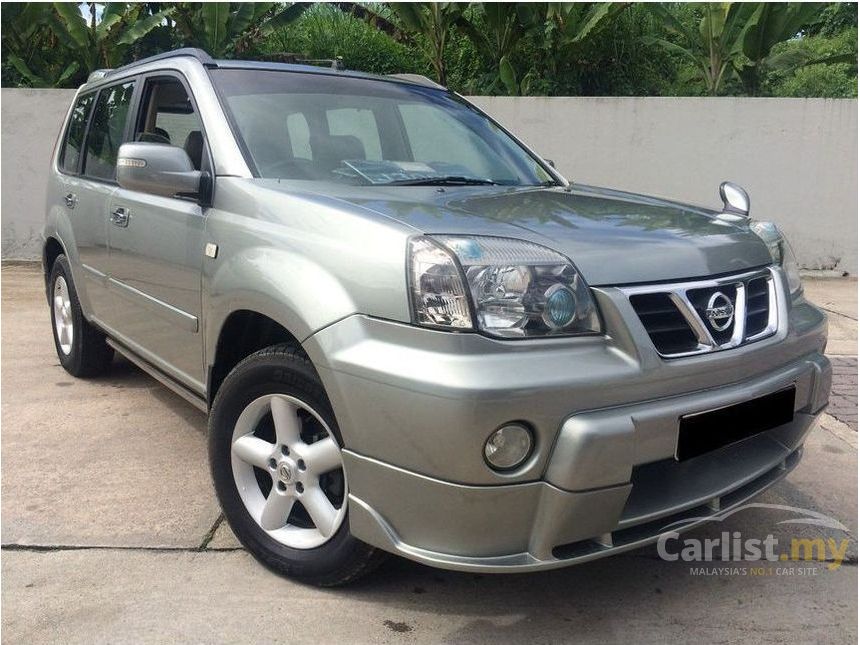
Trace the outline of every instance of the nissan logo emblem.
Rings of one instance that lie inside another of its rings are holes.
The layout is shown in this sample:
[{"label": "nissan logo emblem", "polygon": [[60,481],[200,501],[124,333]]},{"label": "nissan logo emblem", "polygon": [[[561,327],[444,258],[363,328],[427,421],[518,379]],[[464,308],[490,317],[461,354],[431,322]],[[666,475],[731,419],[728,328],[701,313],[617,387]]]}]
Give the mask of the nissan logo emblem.
[{"label": "nissan logo emblem", "polygon": [[705,311],[705,316],[709,324],[714,330],[719,332],[727,330],[731,326],[734,315],[734,307],[730,299],[723,293],[718,291],[711,295]]}]

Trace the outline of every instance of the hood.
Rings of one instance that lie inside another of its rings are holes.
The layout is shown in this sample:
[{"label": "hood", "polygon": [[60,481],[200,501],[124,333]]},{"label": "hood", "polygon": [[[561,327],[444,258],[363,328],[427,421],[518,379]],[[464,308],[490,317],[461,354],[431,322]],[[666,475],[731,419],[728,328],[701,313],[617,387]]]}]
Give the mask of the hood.
[{"label": "hood", "polygon": [[[602,286],[690,279],[742,271],[767,265],[772,261],[766,246],[749,228],[745,220],[730,222],[717,218],[714,211],[634,194],[578,185],[572,188],[450,187],[403,187],[326,185],[323,193],[318,183],[301,182],[302,188],[296,191],[298,182],[277,183],[270,180],[257,180],[266,182],[267,187],[302,193],[302,197],[340,203],[341,208],[349,204],[394,220],[427,234],[460,234],[493,235],[528,240],[551,248],[569,257],[591,286]],[[314,193],[305,192],[312,185]]]}]

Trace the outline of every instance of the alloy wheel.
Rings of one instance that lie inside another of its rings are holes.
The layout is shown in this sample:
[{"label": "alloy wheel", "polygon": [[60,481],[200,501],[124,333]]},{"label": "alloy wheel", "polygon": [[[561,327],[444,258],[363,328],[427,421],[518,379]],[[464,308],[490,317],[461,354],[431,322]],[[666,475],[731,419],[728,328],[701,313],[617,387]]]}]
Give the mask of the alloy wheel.
[{"label": "alloy wheel", "polygon": [[74,328],[71,303],[69,290],[66,279],[61,275],[56,278],[54,286],[53,302],[54,324],[59,347],[63,354],[68,355],[71,353],[74,336]]},{"label": "alloy wheel", "polygon": [[326,543],[339,529],[346,515],[347,488],[340,448],[329,427],[315,410],[298,399],[284,394],[271,394],[257,398],[242,411],[236,423],[231,442],[231,462],[235,485],[248,512],[257,524],[279,543],[295,549],[311,549]]}]

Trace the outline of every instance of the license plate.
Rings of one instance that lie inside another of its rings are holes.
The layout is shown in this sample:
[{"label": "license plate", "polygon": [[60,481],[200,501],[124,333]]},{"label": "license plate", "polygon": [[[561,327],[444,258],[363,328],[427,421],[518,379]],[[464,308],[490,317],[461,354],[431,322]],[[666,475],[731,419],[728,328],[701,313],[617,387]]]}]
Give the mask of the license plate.
[{"label": "license plate", "polygon": [[795,386],[791,387],[741,403],[710,411],[688,415],[681,417],[676,454],[677,461],[683,461],[720,448],[793,421],[794,414]]}]

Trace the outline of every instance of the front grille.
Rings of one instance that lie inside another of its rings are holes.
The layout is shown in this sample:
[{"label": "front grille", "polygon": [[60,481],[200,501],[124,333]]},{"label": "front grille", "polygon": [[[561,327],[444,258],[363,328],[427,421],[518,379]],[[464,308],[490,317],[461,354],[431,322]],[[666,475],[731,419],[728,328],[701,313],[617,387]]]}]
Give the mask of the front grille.
[{"label": "front grille", "polygon": [[746,328],[745,333],[747,338],[757,335],[766,329],[768,323],[770,291],[768,287],[768,283],[766,278],[762,277],[751,280],[747,283],[746,304]]},{"label": "front grille", "polygon": [[678,357],[727,349],[768,337],[777,331],[775,274],[770,269],[740,275],[695,282],[622,288],[659,354],[665,357]]},{"label": "front grille", "polygon": [[681,312],[667,293],[649,293],[630,296],[630,300],[639,317],[658,351],[663,354],[673,354],[695,350],[698,344],[695,335]]}]

